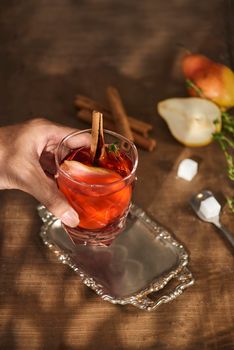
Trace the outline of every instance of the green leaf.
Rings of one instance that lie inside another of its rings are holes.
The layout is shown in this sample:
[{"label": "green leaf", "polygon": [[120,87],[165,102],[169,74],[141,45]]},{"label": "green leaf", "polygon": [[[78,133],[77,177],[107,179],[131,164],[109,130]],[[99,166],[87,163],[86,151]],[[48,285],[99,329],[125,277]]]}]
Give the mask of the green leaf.
[{"label": "green leaf", "polygon": [[116,154],[119,150],[119,148],[117,144],[113,143],[108,146],[108,151],[110,152],[114,152]]},{"label": "green leaf", "polygon": [[234,213],[234,198],[227,198],[227,203],[230,210]]}]

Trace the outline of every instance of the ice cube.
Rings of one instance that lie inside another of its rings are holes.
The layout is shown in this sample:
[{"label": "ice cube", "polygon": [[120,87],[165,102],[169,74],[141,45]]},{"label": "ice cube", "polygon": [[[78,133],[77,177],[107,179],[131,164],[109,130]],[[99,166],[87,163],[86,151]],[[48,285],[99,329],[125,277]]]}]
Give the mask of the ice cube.
[{"label": "ice cube", "polygon": [[198,171],[198,164],[197,162],[193,160],[188,158],[189,159],[185,159],[180,162],[177,173],[177,176],[184,179],[188,181],[191,181]]},{"label": "ice cube", "polygon": [[221,208],[221,206],[216,199],[212,196],[202,201],[200,205],[200,211],[205,217],[205,218],[209,219],[211,218],[219,215]]}]

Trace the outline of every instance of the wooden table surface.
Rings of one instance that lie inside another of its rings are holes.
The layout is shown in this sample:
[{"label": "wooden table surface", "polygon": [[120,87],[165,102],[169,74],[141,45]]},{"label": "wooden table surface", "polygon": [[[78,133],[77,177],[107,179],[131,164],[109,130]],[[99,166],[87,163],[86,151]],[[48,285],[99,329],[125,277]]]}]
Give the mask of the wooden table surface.
[{"label": "wooden table surface", "polygon": [[[110,83],[119,89],[128,113],[153,124],[152,136],[157,139],[157,149],[151,153],[139,150],[138,179],[134,196],[135,202],[170,230],[183,243],[190,253],[190,267],[197,282],[177,299],[150,313],[128,306],[117,306],[101,300],[94,292],[80,282],[78,277],[66,266],[59,263],[55,257],[43,244],[38,234],[41,223],[36,211],[37,203],[35,199],[20,191],[0,191],[0,349],[43,349],[90,350],[94,349],[189,350],[225,350],[234,349],[234,298],[233,255],[215,228],[198,220],[188,205],[188,200],[192,193],[204,188],[210,188],[215,193],[223,205],[222,220],[230,230],[234,231],[234,216],[228,212],[224,197],[233,193],[233,184],[227,179],[225,159],[217,144],[195,149],[183,147],[173,139],[166,125],[156,112],[157,102],[168,97],[184,96],[186,92],[180,69],[181,44],[193,51],[205,54],[234,68],[234,20],[234,9],[232,1],[216,0],[203,1],[185,0],[157,1],[59,0],[16,1],[0,0],[0,103],[1,125],[20,122],[32,117],[43,116],[53,121],[79,128],[86,126],[76,119],[73,104],[74,96],[78,93],[85,94],[102,102],[106,101],[105,89]],[[177,165],[184,157],[193,157],[199,161],[199,173],[191,183],[176,178]]]}]

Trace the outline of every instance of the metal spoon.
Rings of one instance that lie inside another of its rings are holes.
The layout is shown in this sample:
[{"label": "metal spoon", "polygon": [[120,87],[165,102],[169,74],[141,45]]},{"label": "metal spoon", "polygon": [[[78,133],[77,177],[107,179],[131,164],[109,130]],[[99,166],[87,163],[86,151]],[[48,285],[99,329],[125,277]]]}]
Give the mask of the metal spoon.
[{"label": "metal spoon", "polygon": [[210,197],[214,197],[215,198],[212,192],[207,190],[205,190],[198,193],[191,198],[189,202],[191,206],[194,210],[200,219],[204,221],[209,222],[213,224],[221,231],[223,235],[232,247],[233,249],[234,247],[234,235],[226,228],[220,223],[220,218],[218,214],[217,216],[210,218],[206,218],[200,210],[200,205],[202,201]]}]

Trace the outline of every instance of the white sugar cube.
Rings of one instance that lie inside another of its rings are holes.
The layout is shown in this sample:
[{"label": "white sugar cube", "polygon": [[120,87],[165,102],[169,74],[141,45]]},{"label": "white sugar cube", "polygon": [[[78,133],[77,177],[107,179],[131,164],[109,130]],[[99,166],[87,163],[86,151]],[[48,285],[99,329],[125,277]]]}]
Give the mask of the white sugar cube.
[{"label": "white sugar cube", "polygon": [[200,210],[203,215],[208,219],[219,215],[221,208],[221,206],[216,199],[212,196],[202,201],[200,205]]},{"label": "white sugar cube", "polygon": [[191,159],[185,159],[180,162],[177,173],[177,176],[184,179],[188,181],[191,181],[198,171],[198,163],[195,161]]}]

